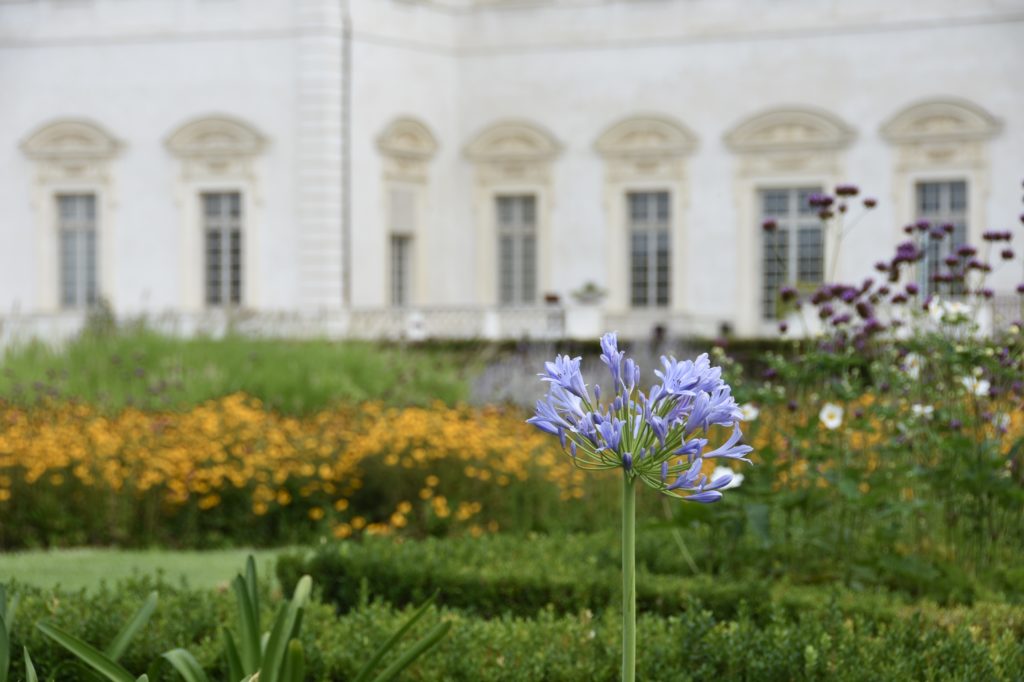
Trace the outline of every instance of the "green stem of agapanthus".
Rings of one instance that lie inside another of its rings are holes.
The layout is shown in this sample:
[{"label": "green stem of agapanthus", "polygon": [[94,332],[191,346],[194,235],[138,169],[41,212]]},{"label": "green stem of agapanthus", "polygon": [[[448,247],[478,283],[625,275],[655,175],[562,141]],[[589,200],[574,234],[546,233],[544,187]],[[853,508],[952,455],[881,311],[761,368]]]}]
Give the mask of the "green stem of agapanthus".
[{"label": "green stem of agapanthus", "polygon": [[622,669],[622,682],[635,682],[636,640],[636,592],[635,569],[635,479],[629,472],[623,471],[622,530],[622,565],[623,597],[622,608],[623,630]]}]

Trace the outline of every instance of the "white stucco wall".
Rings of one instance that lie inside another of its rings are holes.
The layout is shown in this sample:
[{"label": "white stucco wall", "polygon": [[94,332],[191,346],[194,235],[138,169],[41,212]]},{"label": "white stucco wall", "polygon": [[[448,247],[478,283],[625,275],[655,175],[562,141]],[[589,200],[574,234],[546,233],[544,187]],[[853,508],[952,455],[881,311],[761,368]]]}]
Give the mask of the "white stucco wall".
[{"label": "white stucco wall", "polygon": [[[208,114],[228,114],[248,123],[268,140],[255,162],[259,188],[253,223],[259,249],[246,275],[259,280],[246,307],[269,311],[329,311],[383,309],[389,305],[387,198],[389,163],[377,146],[380,133],[398,119],[413,119],[428,128],[438,147],[424,167],[416,240],[416,307],[493,307],[495,263],[483,259],[489,211],[479,163],[467,158],[467,145],[499,120],[519,119],[550,133],[561,149],[533,170],[545,179],[547,247],[540,294],[555,293],[564,301],[586,281],[617,288],[609,211],[617,206],[595,141],[612,123],[641,114],[663,115],[681,123],[695,137],[695,149],[683,157],[674,248],[680,249],[671,315],[682,329],[712,334],[723,321],[749,334],[771,329],[757,318],[759,227],[749,216],[757,177],[744,184],[738,179],[745,162],[723,139],[746,117],[781,106],[825,111],[854,130],[854,141],[835,155],[836,173],[794,172],[794,177],[854,181],[881,203],[844,242],[839,271],[843,277],[869,276],[872,262],[889,255],[909,214],[909,176],[898,173],[900,154],[879,129],[908,104],[931,98],[963,99],[998,119],[999,133],[984,145],[983,163],[970,178],[981,202],[972,233],[1016,225],[1024,167],[1024,92],[1017,85],[1024,56],[1024,5],[1018,0],[971,0],[824,2],[808,0],[389,0],[135,0],[4,0],[0,2],[0,195],[0,314],[41,312],[32,162],[19,147],[27,135],[52,120],[67,117],[92,119],[124,144],[111,169],[114,209],[102,225],[113,237],[111,300],[119,313],[189,311],[184,279],[201,272],[181,247],[180,165],[163,143],[184,122]],[[998,288],[1009,292],[1024,277],[1019,260],[993,277]],[[350,80],[342,71],[343,15],[348,12]],[[606,312],[619,320],[629,309],[606,303]],[[347,210],[350,253],[342,251]],[[639,315],[636,328],[648,329],[651,316]],[[347,153],[350,172],[347,187],[342,170]],[[349,282],[347,306],[340,290]]]}]

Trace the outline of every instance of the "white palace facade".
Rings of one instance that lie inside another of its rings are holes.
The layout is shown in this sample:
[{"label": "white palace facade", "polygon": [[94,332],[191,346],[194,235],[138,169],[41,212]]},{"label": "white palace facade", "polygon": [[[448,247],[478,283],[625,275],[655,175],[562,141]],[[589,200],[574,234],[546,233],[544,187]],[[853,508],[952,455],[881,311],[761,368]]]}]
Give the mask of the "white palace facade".
[{"label": "white palace facade", "polygon": [[[638,338],[660,325],[671,334],[774,334],[773,292],[780,283],[811,285],[825,278],[831,248],[813,216],[801,208],[807,193],[853,182],[879,203],[842,242],[835,278],[861,279],[903,239],[902,225],[920,218],[953,222],[964,239],[977,242],[986,229],[1019,230],[1024,164],[1024,0],[201,0],[0,0],[0,342],[32,335],[55,339],[73,333],[101,300],[121,319],[138,319],[176,333],[221,332],[229,326],[257,333],[376,337],[592,337],[608,328]],[[769,216],[779,223],[784,265],[770,264],[760,223]],[[993,286],[1005,297],[1024,279],[1019,260],[993,274]]]}]

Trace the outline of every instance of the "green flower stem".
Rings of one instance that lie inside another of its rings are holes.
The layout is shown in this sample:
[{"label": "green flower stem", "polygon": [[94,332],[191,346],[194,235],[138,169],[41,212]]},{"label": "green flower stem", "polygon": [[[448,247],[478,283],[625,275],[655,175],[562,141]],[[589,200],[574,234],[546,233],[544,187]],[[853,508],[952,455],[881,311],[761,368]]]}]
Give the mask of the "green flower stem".
[{"label": "green flower stem", "polygon": [[623,603],[622,607],[623,629],[622,682],[635,682],[636,640],[636,593],[635,570],[635,490],[634,479],[629,473],[623,471],[622,534],[622,557]]}]

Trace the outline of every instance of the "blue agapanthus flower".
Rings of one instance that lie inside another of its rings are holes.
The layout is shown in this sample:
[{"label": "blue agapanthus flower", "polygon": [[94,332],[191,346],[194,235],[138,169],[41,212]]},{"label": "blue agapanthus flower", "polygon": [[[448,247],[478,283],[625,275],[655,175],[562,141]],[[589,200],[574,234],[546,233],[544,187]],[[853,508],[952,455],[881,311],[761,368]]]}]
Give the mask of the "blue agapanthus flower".
[{"label": "blue agapanthus flower", "polygon": [[[619,349],[614,331],[601,338],[602,360],[611,373],[611,389],[603,392],[596,384],[591,392],[580,372],[581,359],[560,355],[545,364],[545,372],[539,375],[549,386],[547,397],[537,402],[535,415],[526,421],[558,438],[576,466],[588,470],[622,469],[658,491],[690,501],[706,503],[718,501],[732,480],[732,474],[723,474],[711,480],[701,471],[704,460],[720,458],[750,462],[747,456],[753,449],[742,442],[741,422],[743,415],[721,373],[704,353],[693,361],[662,357],[662,370],[654,371],[660,381],[645,394],[640,388],[640,367]],[[717,447],[707,450],[711,426],[733,427],[731,435]]]}]

